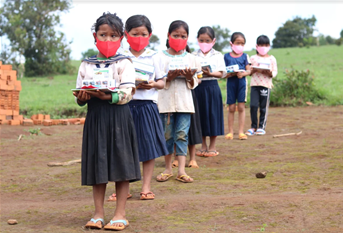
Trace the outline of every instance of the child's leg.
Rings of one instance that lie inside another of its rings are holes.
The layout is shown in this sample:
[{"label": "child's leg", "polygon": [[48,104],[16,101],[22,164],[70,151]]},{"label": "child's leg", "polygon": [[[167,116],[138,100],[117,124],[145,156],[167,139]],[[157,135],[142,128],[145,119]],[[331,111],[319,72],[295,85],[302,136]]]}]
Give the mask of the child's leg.
[{"label": "child's leg", "polygon": [[269,104],[270,93],[270,89],[266,88],[261,88],[260,99],[260,113],[259,128],[265,130],[267,119]]},{"label": "child's leg", "polygon": [[238,118],[239,122],[239,134],[244,134],[244,130],[245,116],[245,104],[244,102],[242,103],[238,103],[238,110],[239,120]]},{"label": "child's leg", "polygon": [[[106,184],[98,184],[93,186],[93,195],[95,210],[94,216],[93,218],[95,219],[102,218],[103,220],[104,216],[104,199],[106,188]],[[126,194],[127,196],[127,193]]]},{"label": "child's leg", "polygon": [[[174,139],[176,146],[176,154],[178,157],[179,164],[178,171],[178,177],[184,175],[188,176],[187,175],[185,171],[186,158],[187,154],[188,138],[188,133],[190,125],[190,114],[186,113],[177,113],[175,119],[175,130]],[[191,178],[187,180],[189,180],[193,181]]]},{"label": "child's leg", "polygon": [[195,145],[188,145],[188,149],[190,156],[190,160],[194,160],[195,162],[196,158],[195,153],[196,150]]},{"label": "child's leg", "polygon": [[150,160],[143,162],[143,180],[142,191],[143,193],[147,193],[147,192],[151,191],[151,180],[153,173],[155,161],[155,159],[151,159],[153,160]]},{"label": "child's leg", "polygon": [[253,86],[251,87],[250,100],[250,108],[251,124],[251,128],[255,129],[256,132],[257,126],[258,122],[257,124],[258,119],[257,118],[257,114],[259,106],[260,100],[260,94],[259,87],[255,86]]},{"label": "child's leg", "polygon": [[202,149],[203,151],[207,151],[208,148],[207,147],[206,136],[203,136],[202,139]]},{"label": "child's leg", "polygon": [[234,120],[234,116],[236,109],[236,104],[230,104],[229,107],[228,122],[229,133],[233,135],[233,128]]},{"label": "child's leg", "polygon": [[[120,182],[115,182],[117,199],[116,203],[116,207],[115,211],[114,216],[112,219],[113,221],[118,220],[126,220],[125,206],[126,206],[127,199],[127,195],[129,191],[129,182],[128,181],[124,181]],[[119,227],[123,226],[123,223],[115,223],[111,226],[115,226]]]},{"label": "child's leg", "polygon": [[216,151],[216,149],[215,145],[217,136],[211,136],[210,139],[209,151]]}]

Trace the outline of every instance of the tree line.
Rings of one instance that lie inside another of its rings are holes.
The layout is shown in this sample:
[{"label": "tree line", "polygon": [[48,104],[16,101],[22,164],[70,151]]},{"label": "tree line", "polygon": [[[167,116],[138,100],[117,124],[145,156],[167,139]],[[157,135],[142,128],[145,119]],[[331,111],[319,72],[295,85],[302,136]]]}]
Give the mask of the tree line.
[{"label": "tree line", "polygon": [[[65,36],[62,32],[58,32],[54,29],[60,24],[60,19],[59,14],[63,12],[68,12],[72,4],[70,0],[18,0],[14,1],[6,1],[0,9],[0,37],[6,36],[10,42],[10,46],[1,46],[0,60],[7,64],[12,64],[13,68],[17,70],[19,74],[23,72],[26,77],[43,76],[54,74],[63,74],[72,73],[74,69],[70,61],[71,46],[72,41],[67,41]],[[304,47],[327,45],[332,44],[341,45],[343,42],[343,29],[340,33],[340,38],[334,38],[320,34],[316,37],[312,34],[316,31],[315,27],[317,20],[314,15],[310,18],[302,18],[297,16],[291,20],[287,20],[275,33],[275,37],[272,42],[272,48],[299,47]],[[213,48],[219,51],[223,51],[229,47],[230,30],[226,28],[221,28],[220,25],[213,25],[216,37],[216,43]],[[150,39],[149,47],[154,50],[160,42],[159,38],[154,33]],[[86,57],[97,54],[97,50],[90,49],[82,53],[82,57]],[[25,63],[23,68],[22,66],[21,57],[25,57]]]}]

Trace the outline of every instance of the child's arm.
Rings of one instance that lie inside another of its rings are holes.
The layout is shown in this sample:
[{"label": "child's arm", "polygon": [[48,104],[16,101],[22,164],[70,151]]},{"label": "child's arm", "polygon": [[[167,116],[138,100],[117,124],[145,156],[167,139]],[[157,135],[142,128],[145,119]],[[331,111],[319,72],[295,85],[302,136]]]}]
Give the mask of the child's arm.
[{"label": "child's arm", "polygon": [[136,87],[142,89],[147,89],[148,90],[153,88],[158,89],[162,89],[165,87],[165,83],[164,79],[166,76],[165,72],[164,71],[164,61],[160,55],[158,54],[157,54],[152,57],[155,70],[155,80],[150,80],[148,84],[142,83],[138,85],[140,86]]},{"label": "child's arm", "polygon": [[111,98],[111,102],[109,103],[115,104],[122,105],[127,103],[132,100],[132,98],[135,92],[135,69],[131,61],[124,59],[117,63],[116,62],[116,66],[120,66],[118,68],[119,79],[120,77],[119,91],[115,93],[112,93]]},{"label": "child's arm", "polygon": [[237,76],[239,79],[244,77],[246,76],[250,76],[251,74],[251,63],[250,59],[248,55],[246,55],[245,67],[245,71],[241,72],[239,72],[238,71]]}]

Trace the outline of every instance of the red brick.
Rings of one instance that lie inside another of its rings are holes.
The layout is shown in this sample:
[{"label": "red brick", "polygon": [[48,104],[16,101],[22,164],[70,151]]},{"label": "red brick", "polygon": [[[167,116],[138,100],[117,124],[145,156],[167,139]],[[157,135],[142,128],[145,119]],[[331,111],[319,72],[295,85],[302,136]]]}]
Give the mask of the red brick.
[{"label": "red brick", "polygon": [[33,121],[30,119],[23,119],[23,125],[26,126],[32,126],[33,125]]},{"label": "red brick", "polygon": [[12,70],[12,65],[0,65],[0,70]]},{"label": "red brick", "polygon": [[50,115],[44,115],[44,120],[50,120]]},{"label": "red brick", "polygon": [[32,115],[31,118],[31,120],[36,120],[37,119],[37,115]]},{"label": "red brick", "polygon": [[44,120],[44,115],[42,114],[38,114],[37,117],[38,120]]},{"label": "red brick", "polygon": [[34,125],[41,125],[42,124],[42,120],[40,120],[36,119],[38,120],[33,120]]},{"label": "red brick", "polygon": [[50,120],[43,120],[43,125],[46,126],[52,126],[52,121]]},{"label": "red brick", "polygon": [[9,123],[9,125],[20,125],[20,120],[10,120]]}]

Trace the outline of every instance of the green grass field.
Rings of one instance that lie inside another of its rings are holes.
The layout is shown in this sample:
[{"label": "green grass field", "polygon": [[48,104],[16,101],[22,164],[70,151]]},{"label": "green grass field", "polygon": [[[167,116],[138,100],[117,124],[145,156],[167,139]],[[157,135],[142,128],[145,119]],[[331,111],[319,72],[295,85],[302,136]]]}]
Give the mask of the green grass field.
[{"label": "green grass field", "polygon": [[[343,64],[343,46],[331,45],[333,46],[327,46],[304,48],[296,48],[272,49],[269,54],[274,55],[278,63],[278,74],[277,79],[285,78],[284,71],[291,68],[303,70],[309,69],[315,76],[315,83],[320,92],[325,94],[327,100],[323,103],[316,104],[335,105],[343,104],[343,93],[342,95],[343,84],[340,80],[343,75],[343,67],[339,64]],[[22,78],[22,90],[20,93],[20,109],[21,113],[28,117],[38,113],[49,114],[54,118],[79,116],[87,112],[85,107],[81,108],[75,102],[72,94],[71,89],[75,87],[77,72],[73,75],[58,75],[51,77]],[[221,80],[220,83],[224,101],[226,96],[225,85],[225,80]],[[73,64],[78,68],[80,61],[73,61]],[[253,51],[247,52],[250,56],[256,53]],[[249,82],[250,84],[250,77],[248,77]]]}]

